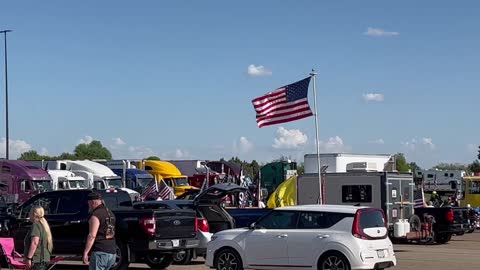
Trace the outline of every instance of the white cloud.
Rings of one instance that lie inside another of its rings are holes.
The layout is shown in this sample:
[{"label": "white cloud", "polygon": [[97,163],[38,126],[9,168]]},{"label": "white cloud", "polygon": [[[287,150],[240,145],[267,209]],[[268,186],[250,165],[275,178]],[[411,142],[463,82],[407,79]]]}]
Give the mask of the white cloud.
[{"label": "white cloud", "polygon": [[381,138],[379,139],[369,141],[370,144],[377,144],[381,145],[385,144],[385,141]]},{"label": "white cloud", "polygon": [[117,145],[124,145],[126,144],[125,141],[124,142],[121,138],[117,137],[118,138],[113,138],[114,144]]},{"label": "white cloud", "polygon": [[48,155],[48,149],[46,147],[42,147],[39,153],[41,155]]},{"label": "white cloud", "polygon": [[432,138],[422,138],[422,142],[423,144],[428,146],[429,148],[433,150],[436,147],[432,140]]},{"label": "white cloud", "polygon": [[186,158],[190,157],[190,155],[188,151],[180,149],[177,148],[175,151],[175,158],[179,159]]},{"label": "white cloud", "polygon": [[428,149],[433,150],[437,147],[436,146],[433,142],[432,138],[428,137],[424,137],[420,140],[416,140],[418,139],[414,138],[405,142],[400,143],[409,149],[413,151],[416,150],[422,150],[422,147],[420,146],[423,146],[424,151],[426,146],[427,148]]},{"label": "white cloud", "polygon": [[93,141],[93,137],[91,136],[86,135],[85,137],[80,139],[79,142],[79,144],[89,144]]},{"label": "white cloud", "polygon": [[247,71],[248,75],[253,76],[268,76],[272,75],[272,71],[271,71],[263,66],[262,65],[256,66],[253,64],[252,64],[248,66]]},{"label": "white cloud", "polygon": [[363,34],[372,37],[390,37],[397,36],[401,33],[398,32],[386,31],[384,29],[368,27],[366,32]]},{"label": "white cloud", "polygon": [[478,146],[479,145],[472,144],[468,144],[467,147],[468,152],[471,153],[477,153],[479,149]]},{"label": "white cloud", "polygon": [[129,146],[128,149],[128,158],[141,159],[146,158],[150,156],[155,156],[156,154],[151,148],[143,146]]},{"label": "white cloud", "polygon": [[277,130],[277,134],[273,144],[272,147],[276,149],[295,149],[307,144],[308,140],[308,139],[307,135],[303,133],[299,130],[297,129],[293,129],[289,130],[284,128],[285,127],[279,127]]},{"label": "white cloud", "polygon": [[350,150],[350,148],[344,144],[344,142],[342,138],[338,136],[334,136],[336,137],[330,137],[328,141],[326,142],[320,142],[321,151],[323,152],[332,153],[338,153],[345,152]]},{"label": "white cloud", "polygon": [[362,95],[364,96],[363,97],[364,101],[369,102],[380,102],[384,101],[384,95],[379,93],[366,93]]},{"label": "white cloud", "polygon": [[[22,153],[32,150],[32,148],[30,144],[25,141],[21,140],[15,140],[10,139],[9,142],[9,158],[11,159],[15,159],[19,157]],[[5,157],[6,153],[6,140],[7,139],[3,138],[0,141],[0,157]]]},{"label": "white cloud", "polygon": [[254,146],[252,142],[249,141],[246,137],[242,136],[243,137],[240,137],[238,141],[234,141],[233,145],[233,149],[234,153],[247,153],[253,150]]}]

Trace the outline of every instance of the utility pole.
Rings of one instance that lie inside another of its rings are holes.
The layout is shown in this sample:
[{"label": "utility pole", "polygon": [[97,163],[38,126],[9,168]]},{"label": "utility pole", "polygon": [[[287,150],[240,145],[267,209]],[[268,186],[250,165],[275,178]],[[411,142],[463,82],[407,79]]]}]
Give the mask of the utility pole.
[{"label": "utility pole", "polygon": [[6,154],[5,159],[9,161],[9,120],[8,99],[8,77],[7,46],[7,34],[8,32],[12,32],[12,30],[2,30],[0,33],[4,33],[4,55],[5,75],[5,96],[6,124]]}]

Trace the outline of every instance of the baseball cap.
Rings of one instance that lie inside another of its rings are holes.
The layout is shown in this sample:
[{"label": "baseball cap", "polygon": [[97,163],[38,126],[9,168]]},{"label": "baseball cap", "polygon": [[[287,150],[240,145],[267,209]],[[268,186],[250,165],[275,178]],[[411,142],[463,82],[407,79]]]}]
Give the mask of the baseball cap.
[{"label": "baseball cap", "polygon": [[87,200],[101,200],[102,198],[101,194],[100,194],[96,192],[92,192],[87,195]]}]

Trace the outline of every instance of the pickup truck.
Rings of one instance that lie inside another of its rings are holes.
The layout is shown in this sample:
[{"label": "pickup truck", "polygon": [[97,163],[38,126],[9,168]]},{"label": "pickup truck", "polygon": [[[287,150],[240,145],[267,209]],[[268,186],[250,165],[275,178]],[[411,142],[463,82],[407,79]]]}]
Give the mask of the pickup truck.
[{"label": "pickup truck", "polygon": [[[105,203],[112,211],[116,217],[116,227],[117,257],[113,270],[127,270],[130,263],[145,263],[153,269],[166,269],[173,261],[173,255],[182,250],[198,247],[196,219],[196,211],[177,209],[173,210],[165,209],[143,209],[135,207],[129,194],[121,189],[97,190],[101,194]],[[65,190],[41,193],[28,200],[17,209],[13,223],[10,228],[10,234],[14,239],[16,248],[22,253],[24,248],[23,240],[31,225],[27,217],[33,205],[41,205],[45,210],[45,217],[50,225],[54,242],[53,255],[80,256],[83,252],[88,230],[88,222],[89,212],[87,200],[87,196],[93,190]]]},{"label": "pickup truck", "polygon": [[467,208],[453,207],[442,207],[440,208],[415,208],[415,213],[418,217],[422,217],[426,214],[433,216],[436,222],[433,225],[434,241],[440,244],[444,244],[451,240],[452,235],[463,235],[468,228],[468,215]]}]

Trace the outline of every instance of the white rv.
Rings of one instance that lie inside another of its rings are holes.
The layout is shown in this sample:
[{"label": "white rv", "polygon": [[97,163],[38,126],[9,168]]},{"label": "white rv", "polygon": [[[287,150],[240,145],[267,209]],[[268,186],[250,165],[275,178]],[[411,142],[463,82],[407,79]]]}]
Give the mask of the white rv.
[{"label": "white rv", "polygon": [[[382,172],[393,160],[391,155],[385,154],[361,154],[339,153],[320,153],[320,166],[326,168],[326,173],[341,173],[359,171]],[[304,157],[304,163],[305,173],[318,173],[317,154],[306,154]]]}]

